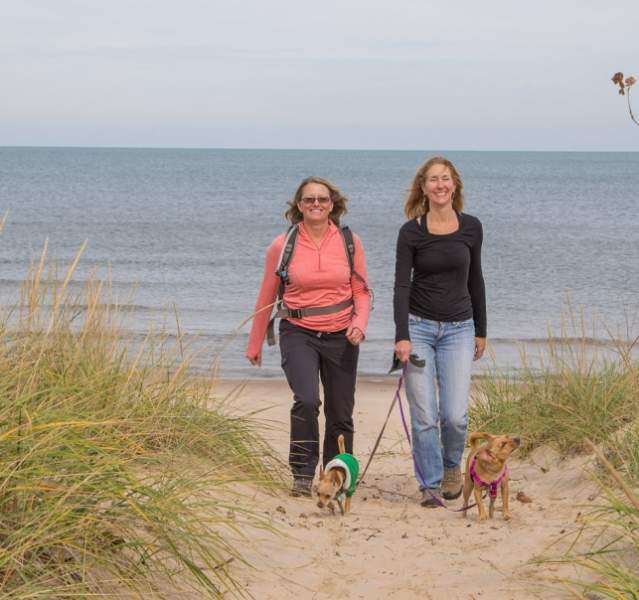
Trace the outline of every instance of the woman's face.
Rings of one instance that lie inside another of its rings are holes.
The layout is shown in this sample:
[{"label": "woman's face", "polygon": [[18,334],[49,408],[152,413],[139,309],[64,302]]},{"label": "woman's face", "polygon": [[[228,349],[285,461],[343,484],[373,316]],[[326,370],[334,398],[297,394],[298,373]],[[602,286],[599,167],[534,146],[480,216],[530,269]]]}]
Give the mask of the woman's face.
[{"label": "woman's face", "polygon": [[308,183],[303,189],[301,199],[298,203],[298,207],[302,214],[305,223],[314,224],[320,224],[328,222],[329,216],[333,206],[328,188],[325,185],[317,183]]},{"label": "woman's face", "polygon": [[444,208],[448,205],[452,205],[452,199],[455,189],[455,185],[450,170],[447,166],[440,164],[435,164],[430,167],[426,173],[424,182],[422,185],[422,191],[428,199],[430,207]]}]

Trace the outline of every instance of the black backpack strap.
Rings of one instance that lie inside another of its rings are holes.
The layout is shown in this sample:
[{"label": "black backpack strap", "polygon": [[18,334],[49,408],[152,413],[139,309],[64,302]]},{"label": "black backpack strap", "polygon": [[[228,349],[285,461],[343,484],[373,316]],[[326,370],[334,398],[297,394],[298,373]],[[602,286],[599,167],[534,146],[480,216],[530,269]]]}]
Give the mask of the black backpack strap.
[{"label": "black backpack strap", "polygon": [[342,235],[345,246],[351,274],[354,272],[354,260],[355,248],[353,234],[351,230],[348,226],[342,226],[341,231]]},{"label": "black backpack strap", "polygon": [[275,273],[280,279],[279,299],[283,298],[283,287],[288,281],[288,267],[291,261],[294,251],[298,233],[298,225],[296,223],[290,227],[284,240],[284,244],[281,253],[278,267]]},{"label": "black backpack strap", "polygon": [[372,289],[368,287],[368,282],[355,270],[354,265],[355,246],[353,234],[348,226],[344,226],[340,229],[342,234],[350,267],[351,275],[357,277],[363,284],[371,299],[371,310],[373,310],[374,296]]},{"label": "black backpack strap", "polygon": [[270,319],[267,329],[267,344],[270,346],[275,345],[274,321],[277,316],[277,311],[281,309],[285,286],[289,282],[288,271],[288,267],[291,261],[294,251],[298,233],[298,224],[293,224],[288,230],[285,237],[277,269],[275,273],[280,280],[277,297],[277,301],[276,314]]}]

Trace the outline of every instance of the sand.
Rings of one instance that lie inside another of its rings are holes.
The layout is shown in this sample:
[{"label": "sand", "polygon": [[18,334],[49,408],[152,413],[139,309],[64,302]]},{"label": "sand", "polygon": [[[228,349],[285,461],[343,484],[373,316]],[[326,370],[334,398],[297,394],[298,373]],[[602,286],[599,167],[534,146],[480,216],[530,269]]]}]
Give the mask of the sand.
[{"label": "sand", "polygon": [[[587,474],[588,459],[582,457],[562,461],[549,449],[540,449],[526,460],[510,460],[512,521],[503,521],[498,498],[495,519],[479,523],[475,507],[465,520],[461,513],[442,509],[427,509],[419,506],[420,495],[412,471],[410,450],[396,408],[365,480],[353,498],[351,512],[345,516],[318,509],[314,500],[254,492],[253,501],[282,535],[260,532],[238,543],[252,568],[237,563],[234,572],[245,585],[245,589],[257,600],[298,598],[318,600],[351,599],[485,599],[496,600],[576,597],[549,582],[556,577],[575,577],[574,568],[568,565],[535,563],[539,557],[559,556],[573,533],[579,531],[584,504],[594,501],[598,491]],[[287,457],[289,410],[292,396],[284,379],[252,379],[237,390],[238,381],[221,381],[216,393],[225,394],[235,388],[238,408],[263,408],[262,416],[277,426],[267,434],[271,443],[282,456]],[[355,452],[363,468],[388,411],[397,383],[397,378],[360,379],[357,390],[355,416]],[[515,499],[518,492],[524,492],[533,502],[523,504]],[[461,499],[447,503],[451,509],[461,508]]]}]

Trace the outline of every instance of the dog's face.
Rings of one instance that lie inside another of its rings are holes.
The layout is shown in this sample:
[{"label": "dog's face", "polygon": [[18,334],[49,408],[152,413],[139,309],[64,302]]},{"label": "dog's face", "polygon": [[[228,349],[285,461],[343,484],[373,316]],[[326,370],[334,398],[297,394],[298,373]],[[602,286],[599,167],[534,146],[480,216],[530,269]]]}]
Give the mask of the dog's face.
[{"label": "dog's face", "polygon": [[317,506],[320,508],[327,506],[335,499],[338,492],[340,491],[342,483],[339,473],[335,469],[328,472],[325,472],[321,467],[317,489]]},{"label": "dog's face", "polygon": [[478,461],[491,465],[503,465],[514,450],[520,446],[520,438],[506,435],[500,435],[498,436],[492,435],[488,437],[488,443],[484,445],[478,450],[477,455]]}]

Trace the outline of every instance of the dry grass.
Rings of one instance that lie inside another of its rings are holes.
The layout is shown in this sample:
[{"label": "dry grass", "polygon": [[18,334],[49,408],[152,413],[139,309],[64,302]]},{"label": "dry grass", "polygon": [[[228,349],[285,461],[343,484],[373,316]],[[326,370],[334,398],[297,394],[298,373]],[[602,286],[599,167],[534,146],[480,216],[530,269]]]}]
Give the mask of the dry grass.
[{"label": "dry grass", "polygon": [[575,564],[591,575],[582,581],[561,581],[560,586],[579,598],[639,599],[639,438],[639,363],[632,358],[638,338],[617,343],[617,360],[606,361],[594,354],[582,327],[581,338],[572,343],[566,338],[550,336],[548,340],[549,351],[541,368],[530,368],[523,354],[521,373],[518,378],[495,372],[477,382],[478,400],[471,409],[471,428],[501,433],[510,432],[523,435],[523,454],[541,445],[550,444],[564,456],[575,453],[595,453],[600,469],[593,475],[602,489],[604,501],[585,510],[584,526],[589,535],[579,535],[580,539],[595,539],[587,548],[574,544],[567,555],[552,559]]},{"label": "dry grass", "polygon": [[101,282],[90,282],[80,297],[70,298],[68,289],[81,253],[60,278],[52,269],[46,274],[46,244],[39,265],[35,265],[23,288],[20,303],[0,320],[0,598],[119,597],[175,597],[175,589],[190,590],[198,597],[218,597],[228,591],[242,595],[228,567],[241,558],[228,542],[225,532],[239,533],[268,525],[233,496],[233,485],[240,481],[267,487],[277,487],[280,465],[268,445],[256,434],[257,422],[250,416],[230,416],[224,399],[215,399],[213,380],[195,379],[188,376],[188,359],[170,354],[157,337],[135,349],[124,347],[119,335],[118,312]]}]

